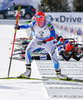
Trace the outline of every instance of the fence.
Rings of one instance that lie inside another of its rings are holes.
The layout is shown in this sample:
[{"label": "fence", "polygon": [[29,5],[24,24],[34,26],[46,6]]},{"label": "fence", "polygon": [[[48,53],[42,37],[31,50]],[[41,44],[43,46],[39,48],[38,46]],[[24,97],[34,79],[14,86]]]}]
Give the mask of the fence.
[{"label": "fence", "polygon": [[53,24],[57,35],[58,34],[60,36],[62,36],[68,38],[74,38],[78,43],[83,44],[83,31],[82,26],[81,24],[79,29],[79,26],[73,25],[69,25],[58,23],[54,21],[53,20]]}]

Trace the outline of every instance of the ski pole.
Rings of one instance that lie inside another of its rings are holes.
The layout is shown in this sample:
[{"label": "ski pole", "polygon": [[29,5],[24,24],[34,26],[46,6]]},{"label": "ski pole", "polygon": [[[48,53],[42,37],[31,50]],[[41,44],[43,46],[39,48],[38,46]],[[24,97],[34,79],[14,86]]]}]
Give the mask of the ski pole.
[{"label": "ski pole", "polygon": [[[10,70],[12,61],[12,57],[14,48],[14,46],[16,35],[17,29],[15,29],[14,35],[12,48],[10,60],[9,66],[8,73],[7,77],[9,78]],[[18,11],[16,21],[16,25],[18,25],[19,17],[20,16],[21,4],[19,4],[18,9]]]}]

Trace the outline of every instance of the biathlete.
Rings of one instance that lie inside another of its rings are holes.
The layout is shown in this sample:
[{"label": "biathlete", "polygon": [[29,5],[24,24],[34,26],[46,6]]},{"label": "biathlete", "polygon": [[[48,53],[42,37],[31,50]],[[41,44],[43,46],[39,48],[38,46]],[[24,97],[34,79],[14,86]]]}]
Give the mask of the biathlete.
[{"label": "biathlete", "polygon": [[83,57],[82,50],[81,49],[79,50],[78,44],[75,44],[76,41],[69,41],[68,39],[64,39],[61,37],[58,42],[59,43],[55,44],[57,48],[56,50],[58,51],[59,55],[60,55],[67,61],[71,60],[69,59],[72,58],[78,61]]},{"label": "biathlete", "polygon": [[61,75],[61,70],[59,62],[58,62],[56,54],[55,49],[52,42],[50,41],[52,41],[56,38],[56,34],[52,24],[50,21],[46,20],[45,15],[43,12],[39,11],[35,14],[35,20],[33,21],[28,24],[24,25],[20,25],[19,27],[19,25],[15,25],[15,26],[14,28],[19,30],[20,29],[24,29],[33,27],[35,31],[35,36],[29,44],[26,49],[25,57],[26,65],[26,72],[25,72],[19,76],[24,77],[30,77],[31,75],[31,53],[34,49],[41,48],[45,48],[45,49],[49,54],[53,62],[57,77],[61,79],[67,79],[67,76],[62,74]]}]

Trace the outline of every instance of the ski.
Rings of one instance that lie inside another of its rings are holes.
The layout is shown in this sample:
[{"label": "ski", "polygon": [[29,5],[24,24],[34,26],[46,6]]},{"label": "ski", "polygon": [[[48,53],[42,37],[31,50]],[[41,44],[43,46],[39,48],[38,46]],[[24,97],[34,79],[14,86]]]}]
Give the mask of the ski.
[{"label": "ski", "polygon": [[5,80],[16,79],[21,79],[34,80],[40,80],[44,81],[48,79],[35,78],[27,78],[19,76],[17,77],[4,77],[0,78],[0,80],[1,80],[5,79],[3,80],[7,79]]},{"label": "ski", "polygon": [[45,81],[50,79],[53,80],[57,80],[66,81],[79,82],[83,82],[83,80],[81,79],[72,78],[68,77],[67,79],[59,79],[56,77],[50,77],[44,76],[41,78],[28,78],[17,76],[19,77],[4,77],[0,78],[0,80],[7,79],[5,80],[16,79],[21,79],[34,80],[40,80]]},{"label": "ski", "polygon": [[17,57],[12,57],[12,59],[21,61],[25,61],[25,58]]},{"label": "ski", "polygon": [[[15,45],[27,45],[32,41],[30,40],[27,40],[25,41],[16,42],[15,40]],[[9,43],[12,44],[13,44],[13,42]]]},{"label": "ski", "polygon": [[79,79],[70,77],[67,77],[67,79],[60,79],[56,77],[54,77],[42,76],[42,78],[55,80],[59,80],[66,81],[79,82],[83,82],[83,79]]},{"label": "ski", "polygon": [[[15,44],[15,45],[24,46],[28,45],[28,44],[16,43]],[[13,44],[12,42],[11,44]]]},{"label": "ski", "polygon": [[25,37],[21,37],[23,38],[17,38],[16,37],[15,42],[21,42],[29,39]]}]

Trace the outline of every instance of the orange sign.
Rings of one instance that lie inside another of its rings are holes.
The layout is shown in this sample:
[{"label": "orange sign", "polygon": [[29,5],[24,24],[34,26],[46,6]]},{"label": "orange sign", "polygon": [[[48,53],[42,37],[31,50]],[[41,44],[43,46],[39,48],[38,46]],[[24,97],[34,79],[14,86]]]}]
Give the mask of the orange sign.
[{"label": "orange sign", "polygon": [[58,25],[58,28],[60,28],[60,25]]},{"label": "orange sign", "polygon": [[69,26],[67,31],[70,32],[70,28]]},{"label": "orange sign", "polygon": [[62,27],[63,31],[65,28],[64,24]]},{"label": "orange sign", "polygon": [[83,36],[83,31],[82,33],[82,38]]},{"label": "orange sign", "polygon": [[74,29],[74,34],[77,34],[77,29]]}]

